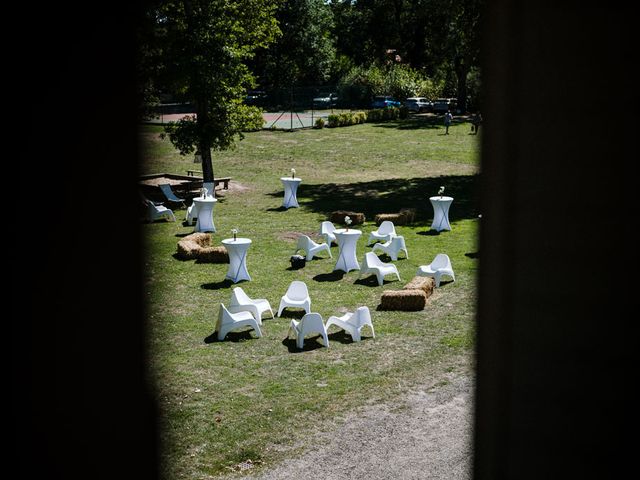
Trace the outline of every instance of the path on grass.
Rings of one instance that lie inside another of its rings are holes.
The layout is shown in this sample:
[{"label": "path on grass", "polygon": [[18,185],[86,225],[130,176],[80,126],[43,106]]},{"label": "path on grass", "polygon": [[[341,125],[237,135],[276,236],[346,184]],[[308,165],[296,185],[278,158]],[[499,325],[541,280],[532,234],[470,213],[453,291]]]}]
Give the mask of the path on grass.
[{"label": "path on grass", "polygon": [[449,384],[435,388],[417,388],[393,405],[376,405],[349,417],[347,421],[336,430],[318,435],[313,440],[314,445],[301,456],[284,462],[273,469],[252,477],[242,477],[257,480],[336,480],[340,479],[359,480],[461,480],[471,479],[472,447],[472,404],[473,382],[470,377],[449,378]]}]

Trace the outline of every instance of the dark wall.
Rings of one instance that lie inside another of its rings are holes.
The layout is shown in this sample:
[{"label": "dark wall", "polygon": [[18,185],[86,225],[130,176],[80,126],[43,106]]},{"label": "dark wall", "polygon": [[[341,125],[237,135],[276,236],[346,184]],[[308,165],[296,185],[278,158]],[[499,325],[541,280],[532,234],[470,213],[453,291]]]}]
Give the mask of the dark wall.
[{"label": "dark wall", "polygon": [[139,6],[137,2],[107,2],[30,2],[5,10],[3,19],[17,28],[4,28],[6,52],[4,78],[11,82],[2,116],[11,129],[4,136],[4,148],[17,147],[2,157],[14,171],[3,176],[7,187],[20,186],[10,196],[7,192],[5,243],[12,267],[10,276],[12,312],[10,323],[11,367],[11,394],[12,448],[11,463],[5,466],[13,478],[84,479],[156,478],[155,405],[146,381],[141,299],[137,195],[137,140],[134,29]]},{"label": "dark wall", "polygon": [[488,2],[483,50],[485,99],[482,156],[483,181],[477,365],[477,392],[474,478],[483,479],[623,478],[616,475],[631,464],[627,439],[637,406],[631,404],[630,388],[634,356],[632,275],[636,265],[638,244],[633,229],[637,217],[634,164],[637,160],[637,88],[629,67],[637,63],[631,10],[610,8],[594,2],[512,2],[495,0]]}]

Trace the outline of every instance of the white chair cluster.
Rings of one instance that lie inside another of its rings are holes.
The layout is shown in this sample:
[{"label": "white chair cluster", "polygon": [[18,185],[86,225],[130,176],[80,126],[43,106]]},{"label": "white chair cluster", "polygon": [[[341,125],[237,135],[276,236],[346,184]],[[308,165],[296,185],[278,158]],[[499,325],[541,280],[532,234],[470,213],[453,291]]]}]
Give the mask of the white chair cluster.
[{"label": "white chair cluster", "polygon": [[149,222],[153,222],[159,219],[163,218],[167,220],[175,222],[176,218],[172,210],[164,206],[160,203],[156,203],[148,199],[140,193],[141,200],[145,208],[145,219]]},{"label": "white chair cluster", "polygon": [[442,275],[449,275],[455,282],[455,276],[450,258],[444,252],[436,255],[433,261],[428,265],[419,266],[416,275],[433,277],[435,281],[435,286],[439,288]]},{"label": "white chair cluster", "polygon": [[[355,343],[362,340],[361,330],[365,327],[370,327],[373,339],[375,334],[369,309],[365,306],[359,307],[353,312],[348,312],[341,316],[330,316],[325,326],[322,316],[316,312],[311,312],[311,302],[306,284],[301,281],[292,281],[286,292],[282,297],[278,314],[280,316],[284,308],[291,307],[303,308],[306,312],[300,320],[291,319],[287,335],[287,339],[293,334],[298,349],[303,349],[305,337],[312,334],[319,334],[325,347],[329,346],[327,330],[332,326],[342,329],[350,335]],[[266,299],[253,299],[248,296],[241,287],[235,287],[232,292],[231,300],[228,308],[221,302],[215,329],[219,341],[223,340],[230,331],[245,327],[250,327],[254,330],[257,337],[261,338],[262,313],[268,312],[274,317],[270,304]]]},{"label": "white chair cluster", "polygon": [[305,235],[301,235],[298,239],[296,248],[294,254],[301,250],[305,252],[306,258],[308,260],[312,260],[317,253],[324,251],[328,253],[330,258],[333,258],[330,249],[330,243],[325,243],[319,244],[313,241],[309,236]]}]

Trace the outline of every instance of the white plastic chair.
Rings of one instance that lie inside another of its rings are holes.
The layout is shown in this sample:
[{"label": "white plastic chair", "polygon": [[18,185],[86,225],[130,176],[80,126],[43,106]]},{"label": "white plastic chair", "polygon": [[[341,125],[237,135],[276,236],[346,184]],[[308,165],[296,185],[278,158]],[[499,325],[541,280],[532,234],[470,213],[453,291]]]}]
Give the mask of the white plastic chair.
[{"label": "white plastic chair", "polygon": [[354,342],[359,342],[361,339],[361,331],[364,326],[369,326],[371,330],[373,338],[375,338],[375,334],[371,319],[369,308],[365,306],[357,308],[355,312],[349,312],[340,317],[333,316],[329,317],[325,327],[327,332],[332,324],[344,330],[350,334]]},{"label": "white plastic chair", "polygon": [[232,313],[236,313],[244,311],[250,312],[260,325],[262,322],[262,313],[267,311],[271,313],[271,318],[275,318],[268,300],[264,299],[251,299],[244,291],[241,287],[235,287],[232,292],[231,301],[228,310]]},{"label": "white plastic chair", "polygon": [[292,332],[296,339],[296,345],[298,349],[303,349],[304,339],[305,335],[313,333],[320,333],[323,339],[325,347],[329,347],[329,342],[326,329],[321,316],[319,313],[306,313],[300,321],[292,320],[287,335],[287,339]]},{"label": "white plastic chair", "polygon": [[262,335],[258,322],[250,312],[246,311],[235,313],[231,313],[221,302],[218,318],[216,325],[217,336],[219,341],[222,341],[230,331],[243,327],[250,326],[255,330],[257,337],[261,337]]},{"label": "white plastic chair", "polygon": [[[197,204],[193,201],[192,204],[188,207],[186,212],[185,219],[188,225],[193,225],[197,219],[198,215],[198,211]],[[203,188],[205,188],[207,193],[206,196],[215,198],[214,183],[212,182],[203,182]]]},{"label": "white plastic chair", "polygon": [[395,236],[391,238],[391,239],[384,243],[377,243],[373,246],[372,251],[380,250],[390,256],[393,261],[398,261],[398,254],[402,251],[404,252],[407,259],[408,259],[408,251],[406,247],[405,241],[403,236]]},{"label": "white plastic chair", "polygon": [[169,221],[175,222],[176,220],[175,216],[172,210],[167,208],[162,205],[156,205],[151,201],[147,200],[146,207],[146,217],[147,221],[152,222],[159,219],[164,218]]},{"label": "white plastic chair", "polygon": [[298,238],[296,250],[294,252],[295,255],[299,250],[305,251],[307,260],[310,260],[314,258],[318,252],[327,251],[331,259],[332,255],[330,249],[329,244],[325,243],[319,244],[315,242],[309,237],[306,235],[302,235]]},{"label": "white plastic chair", "polygon": [[278,317],[280,317],[283,310],[287,307],[292,307],[303,308],[306,313],[310,313],[310,308],[311,302],[306,284],[304,282],[295,280],[297,281],[292,281],[285,294],[281,299],[278,311]]},{"label": "white plastic chair", "polygon": [[455,282],[455,276],[450,259],[447,254],[439,253],[429,265],[420,266],[417,271],[417,276],[427,276],[435,278],[435,286],[439,288],[442,275],[449,275]]},{"label": "white plastic chair", "polygon": [[162,184],[158,185],[164,195],[167,199],[168,201],[182,204],[184,207],[184,199],[177,197],[172,190],[170,186],[170,184]]},{"label": "white plastic chair", "polygon": [[369,244],[373,241],[380,241],[385,242],[389,240],[396,235],[396,231],[393,222],[389,221],[382,221],[378,229],[370,233],[369,238],[367,243]]},{"label": "white plastic chair", "polygon": [[325,237],[325,241],[330,247],[332,243],[337,243],[336,237],[334,233],[336,228],[332,222],[328,221],[323,221],[321,224],[320,234]]},{"label": "white plastic chair", "polygon": [[395,274],[400,281],[399,273],[396,266],[392,264],[382,262],[374,252],[367,252],[362,263],[360,271],[359,278],[368,274],[375,274],[379,285],[382,286],[384,282],[384,277],[389,274]]}]

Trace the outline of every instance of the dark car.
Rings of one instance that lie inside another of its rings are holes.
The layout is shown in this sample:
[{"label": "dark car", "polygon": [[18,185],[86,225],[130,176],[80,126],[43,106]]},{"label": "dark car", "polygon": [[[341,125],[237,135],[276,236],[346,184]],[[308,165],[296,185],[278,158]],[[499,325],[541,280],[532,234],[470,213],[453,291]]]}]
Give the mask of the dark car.
[{"label": "dark car", "polygon": [[374,108],[397,107],[401,107],[401,102],[397,100],[391,96],[375,96],[370,107]]},{"label": "dark car", "polygon": [[263,106],[267,99],[267,95],[266,92],[258,90],[249,90],[245,98],[245,103],[248,105]]},{"label": "dark car", "polygon": [[457,104],[457,100],[453,98],[437,98],[433,103],[433,113],[446,113],[448,110],[453,112],[456,108]]},{"label": "dark car", "polygon": [[433,107],[433,103],[428,100],[427,98],[423,97],[410,97],[405,100],[404,104],[410,112],[416,112],[418,113],[431,111]]}]

